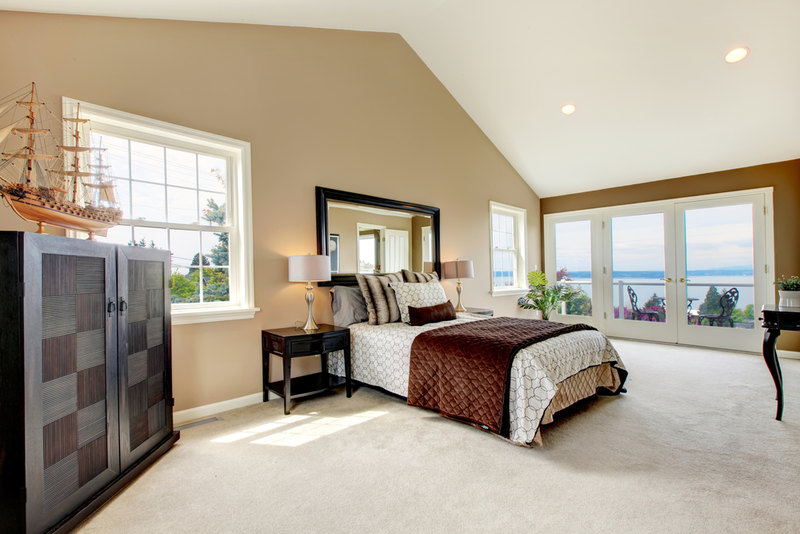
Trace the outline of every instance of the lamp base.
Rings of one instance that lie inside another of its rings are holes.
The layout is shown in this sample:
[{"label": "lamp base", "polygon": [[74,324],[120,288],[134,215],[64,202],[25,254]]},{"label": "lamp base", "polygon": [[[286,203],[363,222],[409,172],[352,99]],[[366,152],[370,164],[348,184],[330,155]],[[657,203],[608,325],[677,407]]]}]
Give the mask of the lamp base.
[{"label": "lamp base", "polygon": [[464,312],[467,310],[462,306],[462,302],[461,298],[462,290],[461,281],[459,278],[457,281],[457,285],[456,289],[458,297],[457,306],[456,304],[455,311],[458,312]]},{"label": "lamp base", "polygon": [[308,309],[308,313],[306,322],[302,329],[308,332],[320,330],[313,317],[312,310],[312,306],[314,299],[313,287],[309,281],[306,287],[306,294],[305,299],[307,303]]}]

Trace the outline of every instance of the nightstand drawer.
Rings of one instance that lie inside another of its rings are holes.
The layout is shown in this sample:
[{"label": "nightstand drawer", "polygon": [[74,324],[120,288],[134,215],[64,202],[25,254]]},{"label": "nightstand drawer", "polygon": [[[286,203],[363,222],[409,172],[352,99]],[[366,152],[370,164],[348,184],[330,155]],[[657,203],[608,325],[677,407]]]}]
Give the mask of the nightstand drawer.
[{"label": "nightstand drawer", "polygon": [[294,340],[289,342],[291,347],[291,353],[293,356],[304,355],[320,354],[325,351],[324,348],[325,342],[321,339],[313,339],[309,340]]}]

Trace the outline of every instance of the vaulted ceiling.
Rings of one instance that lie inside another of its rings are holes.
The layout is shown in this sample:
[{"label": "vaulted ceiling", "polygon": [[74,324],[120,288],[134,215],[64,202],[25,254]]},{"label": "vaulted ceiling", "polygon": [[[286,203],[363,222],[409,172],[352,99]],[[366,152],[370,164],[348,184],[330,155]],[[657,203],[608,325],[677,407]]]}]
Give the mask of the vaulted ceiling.
[{"label": "vaulted ceiling", "polygon": [[[539,196],[544,197],[798,158],[800,149],[800,0],[673,0],[665,3],[634,0],[294,0],[75,0],[0,0],[0,9],[131,17],[231,22],[391,32],[399,32]],[[727,50],[740,46],[750,47],[750,55],[740,63],[728,64],[723,60]],[[577,106],[574,114],[565,116],[560,109],[567,102]]]}]

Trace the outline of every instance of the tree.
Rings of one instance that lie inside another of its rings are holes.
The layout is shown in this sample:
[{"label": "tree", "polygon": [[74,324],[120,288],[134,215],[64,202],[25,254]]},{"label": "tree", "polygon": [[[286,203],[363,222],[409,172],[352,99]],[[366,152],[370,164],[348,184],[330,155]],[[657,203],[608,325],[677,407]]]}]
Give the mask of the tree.
[{"label": "tree", "polygon": [[590,316],[592,312],[592,304],[591,299],[582,289],[578,289],[580,293],[567,302],[567,314],[574,315]]},{"label": "tree", "polygon": [[566,281],[571,280],[570,274],[567,269],[566,267],[562,267],[557,271],[556,276],[556,282],[564,280]]},{"label": "tree", "polygon": [[716,286],[711,285],[703,302],[699,308],[699,314],[706,314],[715,315],[721,313],[722,309],[720,305],[720,298],[721,296]]}]

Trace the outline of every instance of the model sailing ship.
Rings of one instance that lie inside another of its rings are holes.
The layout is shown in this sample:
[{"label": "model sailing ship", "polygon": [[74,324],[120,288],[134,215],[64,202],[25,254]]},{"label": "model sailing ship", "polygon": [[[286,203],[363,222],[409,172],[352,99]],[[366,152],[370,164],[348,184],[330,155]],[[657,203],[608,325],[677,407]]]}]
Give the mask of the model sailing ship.
[{"label": "model sailing ship", "polygon": [[[20,217],[39,224],[38,232],[42,233],[45,225],[88,232],[91,240],[95,234],[105,235],[108,229],[116,225],[122,215],[116,204],[113,181],[107,177],[108,164],[104,166],[102,156],[103,148],[85,146],[81,141],[81,134],[89,120],[81,118],[79,104],[75,117],[64,117],[66,137],[71,137],[68,143],[59,144],[47,124],[54,121],[52,113],[37,99],[35,83],[31,83],[30,91],[15,95],[5,102],[0,102],[0,155],[0,194]],[[20,117],[21,110],[25,117]]]}]

